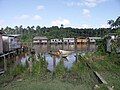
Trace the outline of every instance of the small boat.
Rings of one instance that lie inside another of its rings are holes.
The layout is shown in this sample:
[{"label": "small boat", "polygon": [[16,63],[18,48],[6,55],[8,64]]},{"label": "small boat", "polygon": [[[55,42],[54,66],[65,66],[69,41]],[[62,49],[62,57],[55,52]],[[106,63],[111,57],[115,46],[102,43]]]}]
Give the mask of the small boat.
[{"label": "small boat", "polygon": [[64,58],[65,58],[73,52],[73,51],[60,50],[59,50],[55,52],[50,51],[49,54],[59,57],[62,56]]},{"label": "small boat", "polygon": [[54,52],[50,51],[49,54],[59,57],[60,57],[61,53],[58,51]]},{"label": "small boat", "polygon": [[61,53],[62,57],[66,57],[72,53],[74,52],[72,51],[60,50],[58,51]]}]

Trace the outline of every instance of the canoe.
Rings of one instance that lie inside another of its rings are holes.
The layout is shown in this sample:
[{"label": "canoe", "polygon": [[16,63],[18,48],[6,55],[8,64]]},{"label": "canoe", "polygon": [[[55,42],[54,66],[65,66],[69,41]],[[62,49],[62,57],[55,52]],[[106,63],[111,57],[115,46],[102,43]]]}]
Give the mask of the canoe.
[{"label": "canoe", "polygon": [[58,57],[62,54],[58,51],[54,52],[49,52],[50,55],[53,55]]},{"label": "canoe", "polygon": [[72,51],[60,50],[59,51],[63,57],[66,57],[72,53],[74,52]]},{"label": "canoe", "polygon": [[73,51],[60,50],[59,50],[55,52],[49,52],[49,54],[59,57],[62,56],[62,57],[66,57],[72,53]]}]

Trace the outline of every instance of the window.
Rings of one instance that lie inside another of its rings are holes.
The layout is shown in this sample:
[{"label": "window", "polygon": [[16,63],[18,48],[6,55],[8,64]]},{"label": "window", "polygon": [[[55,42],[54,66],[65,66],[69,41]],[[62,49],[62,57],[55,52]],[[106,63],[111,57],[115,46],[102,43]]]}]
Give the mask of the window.
[{"label": "window", "polygon": [[12,42],[13,40],[14,39],[9,40]]}]

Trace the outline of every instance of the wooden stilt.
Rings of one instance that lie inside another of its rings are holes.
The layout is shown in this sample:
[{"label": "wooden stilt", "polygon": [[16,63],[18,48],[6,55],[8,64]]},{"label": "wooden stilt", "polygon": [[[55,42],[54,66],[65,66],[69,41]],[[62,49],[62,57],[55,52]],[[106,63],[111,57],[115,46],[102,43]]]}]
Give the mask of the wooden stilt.
[{"label": "wooden stilt", "polygon": [[7,71],[7,61],[5,55],[4,58],[4,71]]},{"label": "wooden stilt", "polygon": [[75,39],[75,46],[76,58],[76,63],[78,59],[78,55],[77,44],[77,39]]},{"label": "wooden stilt", "polygon": [[55,69],[56,63],[55,56],[53,56],[53,66],[52,75],[52,79],[54,79],[55,75]]}]

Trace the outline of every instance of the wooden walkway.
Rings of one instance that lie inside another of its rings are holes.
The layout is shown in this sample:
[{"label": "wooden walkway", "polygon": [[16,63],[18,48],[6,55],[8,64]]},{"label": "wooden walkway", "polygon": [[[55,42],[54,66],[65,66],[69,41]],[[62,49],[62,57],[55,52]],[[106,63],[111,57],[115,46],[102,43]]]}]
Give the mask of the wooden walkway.
[{"label": "wooden walkway", "polygon": [[97,71],[94,71],[95,74],[103,84],[108,84],[103,78]]},{"label": "wooden walkway", "polygon": [[16,53],[16,51],[11,51],[11,52],[4,54],[0,55],[0,57],[2,57],[6,56],[10,54]]},{"label": "wooden walkway", "polygon": [[0,68],[0,75],[4,73],[5,71],[4,70]]},{"label": "wooden walkway", "polygon": [[5,73],[3,72],[7,71],[7,63],[6,56],[11,54],[15,54],[16,52],[17,51],[13,51],[9,52],[5,54],[0,55],[0,58],[4,57],[3,58],[3,63],[4,61],[3,69],[4,67],[3,71],[1,68],[0,73],[0,74]]},{"label": "wooden walkway", "polygon": [[87,66],[91,69],[98,79],[98,80],[104,84],[107,84],[107,86],[108,90],[114,90],[114,86],[111,87],[110,85],[109,87],[107,81],[105,81],[101,75],[96,71],[93,70],[89,63],[86,63]]}]

